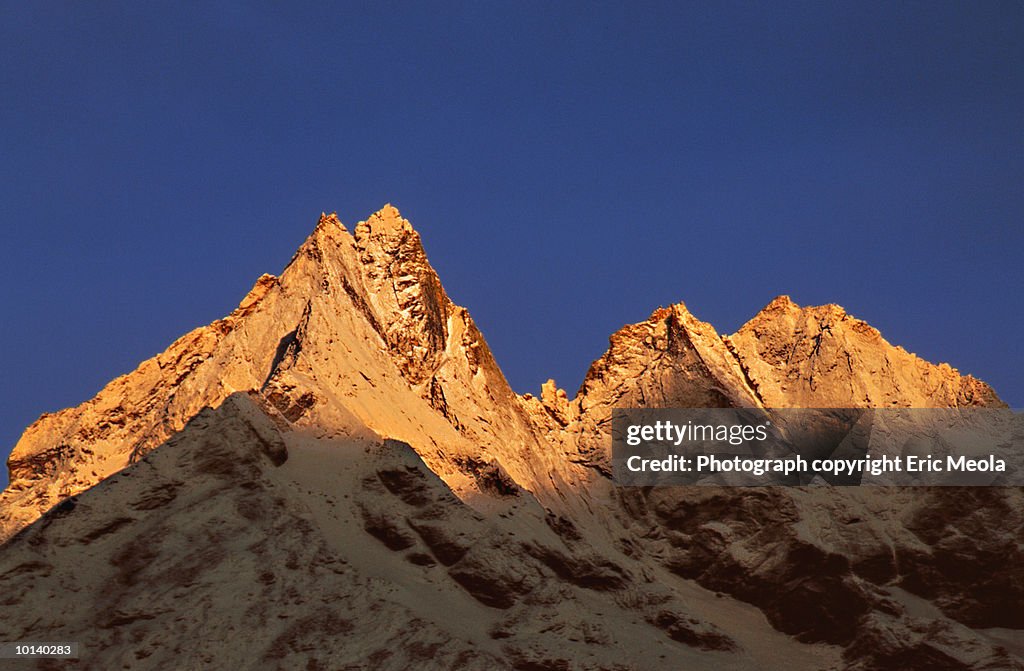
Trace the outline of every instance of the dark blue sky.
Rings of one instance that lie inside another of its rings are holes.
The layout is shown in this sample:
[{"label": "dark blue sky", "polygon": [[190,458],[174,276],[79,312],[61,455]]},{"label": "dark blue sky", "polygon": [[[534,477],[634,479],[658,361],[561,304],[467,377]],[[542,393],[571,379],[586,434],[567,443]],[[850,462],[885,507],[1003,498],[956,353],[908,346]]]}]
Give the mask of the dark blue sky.
[{"label": "dark blue sky", "polygon": [[278,273],[325,209],[352,224],[390,200],[417,226],[452,298],[472,311],[517,391],[533,391],[550,375],[572,391],[614,330],[678,299],[724,332],[731,332],[777,294],[789,293],[801,304],[838,302],[911,351],[986,379],[1011,405],[1024,406],[1021,355],[1024,225],[1024,3],[669,3],[638,8],[629,3],[357,3],[329,12],[284,3],[240,10],[231,3],[32,3],[5,3],[0,10],[0,261],[5,279],[0,299],[4,378],[0,393],[0,451],[6,452],[37,414],[79,403],[187,330],[228,313],[263,271]]}]

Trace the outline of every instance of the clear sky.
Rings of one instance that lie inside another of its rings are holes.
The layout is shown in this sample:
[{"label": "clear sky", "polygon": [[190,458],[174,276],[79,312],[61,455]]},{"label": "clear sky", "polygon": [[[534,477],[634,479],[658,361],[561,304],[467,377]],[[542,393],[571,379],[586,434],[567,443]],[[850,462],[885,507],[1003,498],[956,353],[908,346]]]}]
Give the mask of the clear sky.
[{"label": "clear sky", "polygon": [[4,376],[0,392],[0,450],[4,455],[39,413],[78,404],[186,331],[230,312],[261,272],[278,273],[326,209],[350,225],[391,201],[416,225],[451,297],[473,313],[516,391],[535,391],[549,375],[572,392],[617,327],[645,318],[656,306],[684,300],[697,316],[730,333],[777,294],[788,293],[800,304],[836,302],[878,327],[886,338],[932,361],[944,361],[990,382],[1011,405],[1024,406],[1022,371],[1024,207],[1024,4],[1019,2],[781,3],[339,3],[329,12],[294,3],[90,3],[8,2],[0,6],[0,321]]}]

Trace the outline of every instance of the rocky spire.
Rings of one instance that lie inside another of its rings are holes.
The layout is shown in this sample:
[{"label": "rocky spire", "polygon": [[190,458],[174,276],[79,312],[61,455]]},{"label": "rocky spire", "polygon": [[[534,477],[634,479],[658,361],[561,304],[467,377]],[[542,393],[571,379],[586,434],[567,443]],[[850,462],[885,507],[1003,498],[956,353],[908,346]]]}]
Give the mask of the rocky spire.
[{"label": "rocky spire", "polygon": [[[93,485],[132,462],[173,435],[204,407],[217,406],[232,392],[258,390],[287,420],[323,433],[346,433],[364,428],[411,443],[458,490],[477,486],[464,464],[498,459],[525,484],[547,482],[544,466],[529,456],[540,451],[533,428],[467,311],[451,302],[426,256],[419,235],[392,205],[387,205],[349,232],[335,214],[324,214],[279,278],[264,274],[231,315],[181,337],[164,352],[111,383],[83,405],[44,416],[27,429],[8,460],[11,485],[0,497],[0,536],[12,533],[54,504]],[[434,446],[439,440],[448,446],[442,452]]]}]

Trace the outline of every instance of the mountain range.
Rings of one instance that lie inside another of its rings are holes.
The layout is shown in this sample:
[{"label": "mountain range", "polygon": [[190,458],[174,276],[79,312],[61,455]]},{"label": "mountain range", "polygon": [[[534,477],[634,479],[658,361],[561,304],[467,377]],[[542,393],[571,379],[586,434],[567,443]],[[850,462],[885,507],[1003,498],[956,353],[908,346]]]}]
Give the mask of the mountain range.
[{"label": "mountain range", "polygon": [[1024,494],[1019,488],[617,487],[611,479],[610,427],[613,408],[629,407],[848,408],[1005,407],[990,386],[945,364],[934,365],[885,340],[877,330],[835,305],[804,307],[778,296],[732,335],[720,334],[680,303],[655,309],[647,320],[617,330],[572,397],[550,380],[535,394],[515,394],[468,311],[452,302],[427,258],[419,235],[394,207],[387,206],[350,229],[326,213],[279,276],[263,275],[230,315],[186,334],[79,406],[43,416],[26,429],[8,459],[10,484],[0,497],[0,641],[75,641],[81,645],[77,663],[38,660],[37,668],[130,669],[517,669],[521,670],[732,669],[1024,669]]}]

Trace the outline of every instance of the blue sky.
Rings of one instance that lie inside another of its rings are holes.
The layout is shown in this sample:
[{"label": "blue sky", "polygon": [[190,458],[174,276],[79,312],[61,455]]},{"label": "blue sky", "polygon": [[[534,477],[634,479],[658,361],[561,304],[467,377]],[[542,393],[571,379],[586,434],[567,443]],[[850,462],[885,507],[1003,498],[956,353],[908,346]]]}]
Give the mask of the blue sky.
[{"label": "blue sky", "polygon": [[1024,225],[1024,6],[1020,3],[492,3],[338,3],[329,11],[309,5],[210,3],[40,3],[5,3],[0,9],[0,260],[6,280],[0,298],[4,383],[0,390],[0,451],[6,452],[39,413],[79,403],[184,332],[230,312],[261,272],[279,272],[325,209],[351,224],[391,201],[416,225],[450,295],[472,312],[517,391],[535,391],[549,375],[572,391],[619,326],[645,318],[656,306],[684,300],[695,314],[729,333],[777,294],[788,293],[800,304],[838,302],[907,349],[986,379],[1011,405],[1024,406],[1021,355]]}]

